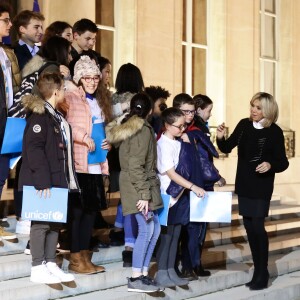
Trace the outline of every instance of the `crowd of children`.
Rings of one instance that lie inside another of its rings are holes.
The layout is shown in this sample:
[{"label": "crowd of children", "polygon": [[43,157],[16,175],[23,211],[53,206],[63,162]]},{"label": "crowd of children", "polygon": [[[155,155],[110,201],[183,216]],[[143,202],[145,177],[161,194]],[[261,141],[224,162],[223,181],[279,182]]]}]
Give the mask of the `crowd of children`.
[{"label": "crowd of children", "polygon": [[[1,44],[0,51],[1,70],[0,75],[0,147],[2,143],[8,111],[19,117],[26,117],[27,124],[24,133],[22,159],[18,164],[16,181],[19,185],[15,193],[18,224],[25,222],[21,218],[23,185],[33,186],[42,197],[50,197],[52,187],[68,188],[69,192],[67,224],[48,222],[32,221],[30,231],[30,250],[32,257],[31,281],[42,283],[55,283],[75,280],[73,274],[63,272],[56,264],[56,250],[62,227],[65,233],[63,241],[70,252],[69,271],[81,274],[92,274],[106,271],[104,267],[93,264],[91,260],[91,238],[96,222],[108,227],[101,214],[106,199],[102,175],[110,175],[110,191],[120,191],[121,197],[115,227],[109,236],[116,245],[123,244],[122,239],[126,242],[123,254],[124,266],[132,266],[132,275],[128,280],[128,291],[155,292],[170,287],[186,285],[200,276],[210,276],[210,271],[204,269],[201,258],[208,223],[190,221],[190,193],[203,198],[207,191],[213,191],[215,184],[222,186],[226,183],[213,164],[213,157],[218,157],[218,153],[211,141],[207,123],[211,115],[213,103],[209,97],[199,94],[193,97],[184,93],[176,95],[170,108],[165,103],[170,93],[161,87],[150,86],[145,88],[140,70],[130,62],[121,66],[116,79],[116,91],[112,96],[110,89],[111,62],[93,50],[97,29],[96,24],[87,19],[81,19],[72,26],[65,22],[55,22],[48,27],[42,40],[42,14],[23,10],[12,20],[20,38],[14,49],[25,84],[36,72],[37,82],[33,82],[29,94],[12,101],[20,83],[17,64],[12,68],[14,52]],[[275,173],[285,170],[288,165],[284,152],[282,133],[275,124],[277,113],[276,104],[271,95],[263,93],[252,100],[250,118],[240,124],[228,140],[224,140],[224,123],[218,127],[218,142],[222,151],[229,153],[234,146],[241,146],[238,164],[244,163],[243,173],[251,172],[246,159],[254,157],[256,173],[251,175],[254,182],[270,185],[268,193],[250,196],[240,188],[239,201],[248,205],[250,198],[257,200],[258,209],[263,207],[263,213],[257,215],[245,215],[244,219],[254,260],[256,273],[248,286],[252,289],[265,288],[268,277],[267,266],[267,242],[264,229],[264,218],[267,214],[271,188]],[[8,35],[11,24],[8,6],[0,4],[0,39]],[[88,156],[97,146],[108,151],[108,160],[102,163],[89,163]],[[158,211],[163,205],[161,194],[170,195],[167,224],[160,225]],[[0,195],[7,176],[9,155],[0,155]],[[106,138],[98,145],[92,136],[93,124],[105,123]],[[158,269],[154,278],[149,276],[149,267],[154,251]],[[259,146],[255,146],[256,140],[247,143],[248,134],[253,128],[264,129],[256,132]],[[17,236],[0,228],[0,237],[9,240]],[[279,138],[278,148],[272,150],[265,140]],[[264,260],[257,258],[258,249],[263,249]],[[251,153],[239,142],[243,142],[252,149]],[[2,215],[1,227],[5,224],[6,216]],[[262,237],[255,243],[255,235]],[[42,41],[40,48],[35,45]]]}]

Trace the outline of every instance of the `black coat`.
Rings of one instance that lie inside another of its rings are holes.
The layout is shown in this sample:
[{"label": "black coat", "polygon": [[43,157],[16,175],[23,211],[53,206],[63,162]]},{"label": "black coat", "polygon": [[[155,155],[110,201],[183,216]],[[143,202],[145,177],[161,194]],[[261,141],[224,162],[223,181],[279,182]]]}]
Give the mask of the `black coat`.
[{"label": "black coat", "polygon": [[[22,163],[19,180],[19,190],[22,190],[24,185],[34,186],[38,190],[46,189],[53,187],[68,188],[69,179],[68,168],[68,157],[66,144],[59,123],[49,111],[44,108],[44,112],[33,113],[28,117],[23,139]],[[72,141],[68,142],[72,145]]]},{"label": "black coat", "polygon": [[[247,118],[240,121],[233,132],[228,139],[217,140],[217,143],[220,150],[225,153],[230,153],[233,148],[237,146],[238,148],[238,161],[235,185],[235,191],[240,196],[251,198],[256,198],[270,200],[273,192],[275,173],[282,172],[288,168],[289,164],[285,152],[283,131],[274,122],[270,127],[259,129],[255,129],[253,126],[253,122]],[[271,168],[267,173],[259,173],[255,171],[256,167],[263,162],[270,162]]]}]

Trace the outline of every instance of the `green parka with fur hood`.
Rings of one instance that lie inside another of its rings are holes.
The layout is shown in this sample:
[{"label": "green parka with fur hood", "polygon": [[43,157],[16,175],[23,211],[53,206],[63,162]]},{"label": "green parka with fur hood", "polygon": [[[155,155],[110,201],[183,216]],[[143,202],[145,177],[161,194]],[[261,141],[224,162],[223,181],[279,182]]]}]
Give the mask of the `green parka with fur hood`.
[{"label": "green parka with fur hood", "polygon": [[124,215],[139,213],[136,205],[139,200],[149,200],[149,209],[154,210],[162,207],[163,205],[160,193],[160,182],[157,176],[156,171],[157,155],[155,135],[151,126],[147,121],[137,116],[133,116],[124,123],[120,124],[124,117],[122,116],[107,125],[106,130],[107,140],[111,143],[119,147],[119,154],[121,170],[120,177],[120,189],[122,206]]}]

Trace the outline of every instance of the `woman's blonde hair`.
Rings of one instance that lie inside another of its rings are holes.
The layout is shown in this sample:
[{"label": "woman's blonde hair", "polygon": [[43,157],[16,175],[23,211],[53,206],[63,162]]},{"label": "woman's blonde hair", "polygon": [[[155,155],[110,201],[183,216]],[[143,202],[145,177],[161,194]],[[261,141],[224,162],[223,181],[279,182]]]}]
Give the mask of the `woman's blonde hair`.
[{"label": "woman's blonde hair", "polygon": [[[250,102],[250,105],[254,105],[253,104],[255,100],[259,100],[260,102],[263,115],[264,119],[263,124],[262,122],[263,127],[270,127],[272,123],[274,123],[277,121],[279,112],[277,103],[272,95],[264,92],[257,92],[252,98]],[[251,117],[250,115],[250,120],[252,120]]]}]

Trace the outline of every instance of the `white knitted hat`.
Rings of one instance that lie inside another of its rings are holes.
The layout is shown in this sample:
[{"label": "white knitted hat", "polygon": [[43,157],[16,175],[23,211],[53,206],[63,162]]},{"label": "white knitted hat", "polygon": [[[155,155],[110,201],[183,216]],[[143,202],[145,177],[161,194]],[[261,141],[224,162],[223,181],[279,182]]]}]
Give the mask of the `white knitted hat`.
[{"label": "white knitted hat", "polygon": [[74,69],[74,74],[73,79],[76,84],[78,84],[79,80],[83,77],[87,75],[100,75],[101,78],[101,73],[99,68],[94,60],[92,60],[89,56],[85,55],[84,55],[80,57],[80,58],[76,63]]}]

